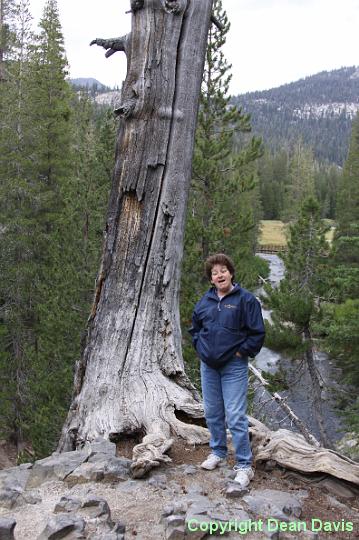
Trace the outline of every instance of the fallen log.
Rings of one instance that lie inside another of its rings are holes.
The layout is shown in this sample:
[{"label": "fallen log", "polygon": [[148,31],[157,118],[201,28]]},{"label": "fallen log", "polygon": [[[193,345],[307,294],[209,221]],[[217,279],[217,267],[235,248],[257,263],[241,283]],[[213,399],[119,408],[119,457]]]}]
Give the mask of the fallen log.
[{"label": "fallen log", "polygon": [[283,467],[304,473],[315,473],[319,472],[326,473],[334,477],[359,485],[359,464],[335,451],[321,447],[316,447],[306,441],[303,435],[292,432],[286,429],[280,429],[276,431],[269,430],[264,424],[252,417],[249,417],[250,432],[252,440],[252,446],[254,458],[254,464],[263,461],[273,460]]}]

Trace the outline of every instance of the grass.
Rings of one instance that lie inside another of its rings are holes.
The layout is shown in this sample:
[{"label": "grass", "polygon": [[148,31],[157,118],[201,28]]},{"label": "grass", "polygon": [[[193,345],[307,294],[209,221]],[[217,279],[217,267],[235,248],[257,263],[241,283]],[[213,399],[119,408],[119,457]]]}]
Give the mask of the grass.
[{"label": "grass", "polygon": [[281,221],[277,220],[262,220],[260,223],[260,232],[259,245],[267,245],[286,246],[287,244],[285,233],[287,227],[288,226]]},{"label": "grass", "polygon": [[[260,233],[259,244],[269,246],[267,245],[283,246],[287,246],[286,232],[288,225],[281,221],[277,220],[262,220],[260,223]],[[335,222],[332,220],[324,219],[325,224],[330,226],[329,230],[326,234],[326,240],[331,244],[333,240],[335,229]]]}]

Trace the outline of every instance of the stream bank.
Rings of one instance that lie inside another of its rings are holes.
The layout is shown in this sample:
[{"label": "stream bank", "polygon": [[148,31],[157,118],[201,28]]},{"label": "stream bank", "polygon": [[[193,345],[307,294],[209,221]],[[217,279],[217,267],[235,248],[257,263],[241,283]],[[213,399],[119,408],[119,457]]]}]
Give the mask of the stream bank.
[{"label": "stream bank", "polygon": [[[254,362],[255,367],[272,375],[284,373],[286,381],[286,389],[278,392],[297,416],[304,422],[310,432],[319,439],[319,430],[313,409],[311,380],[306,363],[300,358],[291,359],[277,352],[264,347]],[[346,388],[340,384],[341,376],[341,371],[327,354],[321,351],[316,351],[315,356],[316,364],[322,384],[322,392],[324,425],[328,436],[334,444],[342,438],[345,433],[345,426],[339,411],[336,407],[337,398]],[[270,399],[270,394],[262,387],[256,386],[253,404],[253,414],[272,429],[285,428],[295,430],[290,418],[283,412],[279,405]],[[269,262],[270,272],[268,279],[272,286],[276,287],[284,276],[285,270],[283,262],[278,255],[261,253],[257,255]],[[263,307],[263,316],[267,321],[271,322],[271,312]],[[260,297],[264,292],[262,287],[256,291],[256,295]]]}]

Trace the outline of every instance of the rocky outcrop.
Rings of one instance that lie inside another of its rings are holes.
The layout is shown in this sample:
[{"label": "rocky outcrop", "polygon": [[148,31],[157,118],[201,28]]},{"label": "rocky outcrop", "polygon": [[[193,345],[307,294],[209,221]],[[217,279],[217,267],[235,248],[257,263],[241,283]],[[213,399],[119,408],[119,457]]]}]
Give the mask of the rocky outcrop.
[{"label": "rocky outcrop", "polygon": [[[238,488],[233,481],[233,471],[224,467],[208,473],[196,465],[166,466],[156,473],[152,472],[146,480],[130,478],[130,460],[115,455],[115,444],[97,441],[79,451],[53,455],[34,464],[27,464],[0,471],[0,540],[54,540],[58,539],[121,540],[137,537],[143,540],[162,539],[173,540],[198,539],[224,536],[230,540],[244,534],[247,538],[281,540],[294,537],[274,528],[275,523],[289,523],[303,520],[303,510],[306,504],[308,530],[297,532],[296,539],[315,539],[317,534],[309,530],[308,510],[309,498],[314,501],[312,477],[307,488],[304,478],[293,472],[287,480],[278,478],[279,469],[273,465],[270,471],[257,471],[254,479],[245,491]],[[358,512],[351,507],[356,492],[347,484],[335,490],[335,479],[320,479],[318,494],[327,493],[337,519],[358,520]],[[268,527],[269,518],[272,524]]]}]

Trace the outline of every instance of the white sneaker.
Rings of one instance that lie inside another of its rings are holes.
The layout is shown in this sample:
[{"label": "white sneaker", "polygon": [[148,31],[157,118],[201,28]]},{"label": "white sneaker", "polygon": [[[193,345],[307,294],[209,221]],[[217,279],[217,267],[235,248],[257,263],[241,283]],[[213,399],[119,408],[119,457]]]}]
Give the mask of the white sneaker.
[{"label": "white sneaker", "polygon": [[248,486],[250,482],[253,478],[254,476],[254,472],[252,468],[251,467],[241,468],[237,467],[239,466],[235,466],[234,469],[237,473],[234,479],[235,482],[239,484],[243,489]]},{"label": "white sneaker", "polygon": [[218,467],[220,463],[225,461],[225,459],[218,456],[212,453],[208,456],[206,460],[201,463],[201,468],[208,470],[213,470],[217,467]]}]

